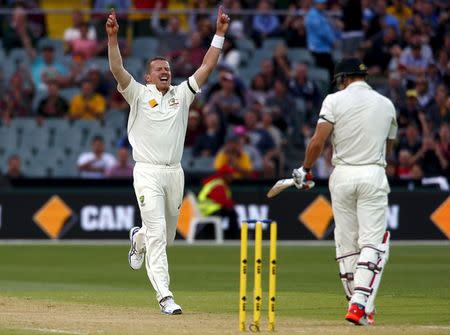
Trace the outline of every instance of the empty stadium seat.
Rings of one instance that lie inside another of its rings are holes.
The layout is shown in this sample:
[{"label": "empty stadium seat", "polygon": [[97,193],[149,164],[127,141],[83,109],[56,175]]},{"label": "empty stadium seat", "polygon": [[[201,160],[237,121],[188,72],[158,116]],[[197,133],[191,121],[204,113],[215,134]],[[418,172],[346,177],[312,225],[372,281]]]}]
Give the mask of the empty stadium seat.
[{"label": "empty stadium seat", "polygon": [[315,61],[310,52],[310,51],[304,48],[289,48],[287,52],[288,56],[288,57],[292,62],[297,63],[304,63],[308,65],[314,65]]},{"label": "empty stadium seat", "polygon": [[146,37],[139,37],[132,40],[132,44],[131,49],[133,57],[141,58],[141,59],[145,61],[145,60],[153,55],[155,55],[159,42],[156,38]]}]

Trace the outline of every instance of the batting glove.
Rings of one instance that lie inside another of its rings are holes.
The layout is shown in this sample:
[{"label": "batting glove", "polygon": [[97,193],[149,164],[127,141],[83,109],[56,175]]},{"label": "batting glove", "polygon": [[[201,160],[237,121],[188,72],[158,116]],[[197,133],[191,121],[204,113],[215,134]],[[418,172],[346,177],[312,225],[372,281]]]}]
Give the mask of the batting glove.
[{"label": "batting glove", "polygon": [[308,168],[308,172],[303,166],[301,167],[293,170],[292,175],[294,181],[294,185],[299,189],[309,189],[308,181],[312,181],[313,177],[312,173]]}]

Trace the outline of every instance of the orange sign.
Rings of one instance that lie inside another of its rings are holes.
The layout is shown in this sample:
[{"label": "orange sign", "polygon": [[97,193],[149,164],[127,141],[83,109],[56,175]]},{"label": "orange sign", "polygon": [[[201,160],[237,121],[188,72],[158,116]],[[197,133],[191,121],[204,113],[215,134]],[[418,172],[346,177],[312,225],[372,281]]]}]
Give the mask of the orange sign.
[{"label": "orange sign", "polygon": [[312,232],[317,239],[322,239],[324,236],[330,224],[333,217],[332,209],[330,204],[328,200],[323,196],[319,195],[298,217],[301,222]]},{"label": "orange sign", "polygon": [[60,233],[66,222],[72,215],[72,211],[64,202],[58,195],[54,195],[37,211],[33,217],[34,222],[52,239],[56,239],[59,237]]},{"label": "orange sign", "polygon": [[431,221],[445,234],[448,239],[450,239],[450,195],[432,214],[430,217]]}]

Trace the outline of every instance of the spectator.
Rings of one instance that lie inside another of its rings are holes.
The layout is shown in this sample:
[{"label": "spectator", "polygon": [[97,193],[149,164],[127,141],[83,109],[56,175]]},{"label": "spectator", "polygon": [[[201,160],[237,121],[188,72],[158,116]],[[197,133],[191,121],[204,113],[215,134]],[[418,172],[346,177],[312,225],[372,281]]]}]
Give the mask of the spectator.
[{"label": "spectator", "polygon": [[419,76],[416,81],[415,84],[415,89],[417,93],[417,101],[420,108],[423,109],[429,107],[432,101],[432,97],[433,91],[430,90],[429,87],[427,79],[425,76]]},{"label": "spectator", "polygon": [[448,103],[449,99],[448,89],[444,84],[440,84],[437,88],[434,96],[434,100],[427,109],[426,112],[427,116],[430,120],[432,124],[432,131],[438,131],[442,123],[450,123],[450,107]]},{"label": "spectator", "polygon": [[392,5],[387,8],[387,13],[396,17],[400,25],[400,28],[403,30],[408,21],[412,18],[412,13],[413,15],[412,9],[408,6],[406,5],[404,0],[393,0]]},{"label": "spectator", "polygon": [[131,163],[129,157],[129,151],[127,146],[120,146],[117,152],[117,160],[114,165],[106,169],[106,176],[112,178],[130,178],[133,176],[133,172],[134,164]]},{"label": "spectator", "polygon": [[192,147],[196,141],[204,132],[204,130],[202,126],[202,121],[201,114],[196,110],[192,108],[189,111],[186,134],[185,139],[185,146],[188,147]]},{"label": "spectator", "polygon": [[151,23],[153,31],[158,38],[160,42],[158,45],[157,54],[159,55],[166,56],[174,50],[180,50],[184,48],[187,37],[181,30],[180,20],[178,16],[171,16],[167,19],[167,23],[165,27],[161,27],[160,16],[160,11],[162,3],[158,1],[155,7],[155,10],[152,16]]},{"label": "spectator", "polygon": [[388,68],[389,63],[390,64],[393,53],[396,49],[395,48],[399,42],[397,32],[394,26],[387,26],[379,33],[375,35],[369,40],[363,43],[363,47],[367,50],[363,59],[364,63],[368,68],[368,71],[372,74],[384,74]]},{"label": "spectator", "polygon": [[221,131],[220,125],[220,121],[217,113],[211,112],[204,115],[204,122],[206,131],[197,138],[194,144],[193,149],[193,156],[196,157],[200,156],[203,157],[214,157],[223,144],[223,135]]},{"label": "spectator", "polygon": [[79,26],[79,37],[76,37],[71,40],[68,45],[69,46],[68,51],[75,54],[79,55],[85,59],[90,59],[96,56],[99,50],[97,40],[89,36],[89,26],[87,22],[82,22]]},{"label": "spectator", "polygon": [[291,63],[288,57],[287,52],[287,48],[285,44],[283,43],[279,43],[275,48],[272,59],[275,77],[277,78],[286,79],[284,78],[289,78],[291,73]]},{"label": "spectator", "polygon": [[29,73],[25,68],[21,67],[10,78],[9,86],[0,101],[0,109],[2,112],[1,118],[5,124],[9,125],[13,118],[30,116],[32,112],[32,101],[34,93],[34,86]]},{"label": "spectator", "polygon": [[282,148],[285,143],[285,140],[282,133],[281,132],[273,123],[273,118],[272,113],[270,109],[263,109],[262,113],[261,114],[261,128],[268,132],[274,142],[276,148],[281,152]]},{"label": "spectator", "polygon": [[253,176],[257,176],[263,172],[263,159],[261,154],[258,149],[251,141],[248,135],[245,127],[240,125],[233,128],[233,135],[238,136],[241,144],[245,152],[249,155],[253,168]]},{"label": "spectator", "polygon": [[55,81],[50,81],[48,84],[47,96],[40,101],[38,107],[37,111],[38,117],[41,121],[45,118],[61,118],[67,116],[68,108],[68,103],[64,98],[60,96],[59,91],[59,84]]},{"label": "spectator", "polygon": [[77,164],[80,175],[83,178],[100,179],[106,177],[106,171],[111,168],[116,164],[116,160],[112,154],[105,152],[104,143],[103,137],[97,135],[93,137],[92,142],[92,151],[83,153],[78,157]]},{"label": "spectator", "polygon": [[252,38],[258,48],[262,46],[263,40],[269,37],[273,37],[279,32],[280,24],[278,17],[275,15],[271,14],[272,7],[271,3],[267,0],[259,1],[257,9],[258,13],[253,17],[252,26]]},{"label": "spectator", "polygon": [[288,14],[285,18],[281,29],[284,39],[286,43],[289,48],[306,48],[306,31],[304,23],[304,19],[303,16],[299,16],[295,15],[296,10],[295,5],[289,5],[289,12],[292,14]]},{"label": "spectator", "polygon": [[12,12],[12,16],[10,21],[3,25],[2,38],[3,43],[3,47],[8,54],[12,49],[17,48],[24,48],[30,58],[34,58],[36,54],[35,48],[37,40],[37,38],[34,34],[27,20],[27,16],[25,10],[23,6],[19,4],[20,5],[16,5]]},{"label": "spectator", "polygon": [[406,93],[405,89],[405,85],[403,83],[399,72],[391,71],[390,73],[389,71],[387,86],[380,88],[380,93],[389,98],[398,109],[404,107]]},{"label": "spectator", "polygon": [[428,65],[432,60],[432,52],[430,47],[426,44],[422,45],[419,32],[415,31],[411,40],[410,45],[405,48],[402,52],[400,58],[400,64],[405,67],[408,80],[412,81],[416,80],[417,76],[424,75],[426,72]]},{"label": "spectator", "polygon": [[376,2],[374,15],[371,17],[366,33],[366,38],[370,38],[380,32],[384,27],[389,26],[395,27],[397,34],[400,34],[400,25],[398,19],[394,16],[388,13],[387,14],[386,0],[377,0]]},{"label": "spectator", "polygon": [[21,169],[21,161],[19,156],[17,155],[11,155],[8,159],[8,164],[7,171],[5,177],[10,180],[19,179],[19,178],[23,178],[25,177]]},{"label": "spectator", "polygon": [[316,65],[323,68],[327,69],[329,73],[329,77],[333,79],[334,63],[332,53],[336,40],[336,34],[333,25],[325,13],[327,0],[313,0],[313,6],[308,11],[305,18],[305,23],[307,35],[307,43],[308,49],[312,54],[314,56]]},{"label": "spectator", "polygon": [[320,107],[321,99],[321,94],[318,87],[315,82],[314,82],[308,78],[307,66],[303,62],[296,65],[293,76],[289,83],[289,90],[292,96],[296,98],[302,99],[305,103],[306,110],[305,121],[312,125],[316,123],[318,119],[318,114],[317,112]]},{"label": "spectator", "polygon": [[240,62],[241,57],[240,52],[236,47],[236,45],[233,39],[229,38],[227,38],[224,42],[221,55],[219,58],[219,64],[222,64],[226,66],[232,70],[235,71],[239,68]]},{"label": "spectator", "polygon": [[417,127],[416,123],[412,122],[410,122],[407,126],[404,132],[400,138],[399,143],[397,149],[399,151],[403,149],[405,149],[411,153],[413,155],[415,155],[419,150],[422,144],[421,143],[421,138],[419,133]]},{"label": "spectator", "polygon": [[222,88],[222,84],[225,76],[229,77],[229,75],[233,76],[234,80],[234,93],[240,98],[242,105],[245,105],[246,99],[245,101],[246,90],[243,82],[238,77],[234,75],[234,71],[229,67],[223,64],[218,66],[218,78],[217,82],[213,83],[207,90],[204,99],[209,102],[214,93],[218,91]]},{"label": "spectator", "polygon": [[296,103],[294,99],[290,94],[288,90],[286,81],[280,79],[276,79],[274,85],[273,90],[269,94],[266,103],[267,107],[277,107],[272,109],[274,125],[278,127],[281,131],[285,132],[287,129],[293,118],[293,114],[298,112],[296,109]]},{"label": "spectator", "polygon": [[224,145],[218,152],[214,160],[214,169],[217,171],[221,169],[225,165],[229,166],[236,171],[232,174],[234,178],[239,179],[246,178],[251,176],[253,172],[253,168],[252,163],[250,157],[247,152],[243,149],[243,146],[238,136],[234,135],[229,135]]},{"label": "spectator", "polygon": [[246,99],[246,105],[251,107],[254,103],[258,103],[262,106],[264,106],[268,95],[268,86],[267,86],[263,76],[260,72],[259,74],[255,75],[251,81],[249,90],[247,90]]},{"label": "spectator", "polygon": [[85,79],[81,84],[81,92],[73,97],[70,103],[69,116],[72,120],[76,119],[95,120],[99,120],[103,118],[106,106],[106,102],[104,98],[99,94],[94,92],[94,87],[91,81]]},{"label": "spectator", "polygon": [[412,122],[416,124],[420,123],[419,122],[418,115],[420,109],[420,105],[418,103],[417,97],[418,95],[416,90],[411,89],[406,91],[406,102],[404,106],[400,108],[400,112],[398,116],[398,125],[400,129],[408,126]]},{"label": "spectator", "polygon": [[[63,37],[66,52],[68,52],[70,49],[72,41],[79,39],[81,36],[81,27],[83,23],[83,17],[81,12],[79,9],[75,9],[72,13],[72,26],[65,29]],[[87,35],[87,39],[97,41],[97,36],[95,28],[91,26],[89,26]]]},{"label": "spectator", "polygon": [[234,208],[235,204],[232,197],[230,186],[229,186],[233,179],[233,175],[236,171],[231,167],[227,165],[224,165],[213,175],[202,180],[202,187],[198,195],[198,204],[200,211],[203,216],[210,216],[215,215],[227,218],[228,224],[228,229],[225,230],[225,239],[238,239],[240,231],[237,218],[237,214]]},{"label": "spectator", "polygon": [[200,66],[205,55],[207,50],[202,44],[202,38],[199,32],[193,32],[190,37],[189,46],[186,48],[172,52],[169,56],[172,66],[173,76],[178,77],[188,77]]},{"label": "spectator", "polygon": [[396,176],[400,178],[401,179],[410,179],[413,177],[412,164],[412,155],[410,151],[406,149],[401,149],[398,154],[398,163],[396,172]]},{"label": "spectator", "polygon": [[261,71],[257,74],[260,74],[263,78],[265,83],[265,87],[269,89],[273,87],[275,79],[276,78],[273,63],[270,59],[266,59],[261,62]]},{"label": "spectator", "polygon": [[238,124],[242,123],[242,112],[243,105],[240,98],[235,92],[235,87],[234,76],[230,73],[226,73],[220,78],[220,82],[222,87],[219,91],[215,92],[208,103],[211,107],[210,106],[211,110],[219,114],[224,122],[221,123],[230,124]]},{"label": "spectator", "polygon": [[440,126],[437,142],[439,152],[440,150],[440,155],[448,162],[446,170],[444,174],[445,176],[450,177],[450,124],[448,123],[444,123]]},{"label": "spectator", "polygon": [[46,91],[47,87],[47,83],[51,80],[55,80],[61,85],[67,84],[68,78],[68,71],[66,67],[60,62],[55,59],[55,51],[53,45],[44,45],[41,51],[41,55],[35,58],[32,63],[31,70],[33,81],[35,86],[38,91]]},{"label": "spectator", "polygon": [[448,167],[449,162],[443,154],[439,149],[438,142],[430,136],[426,136],[423,141],[422,146],[419,150],[414,156],[413,161],[418,162],[421,166],[425,177],[439,176],[443,175]]},{"label": "spectator", "polygon": [[258,116],[255,112],[250,110],[246,112],[244,119],[245,123],[246,133],[250,140],[250,144],[251,144],[257,148],[263,159],[263,170],[264,176],[268,178],[273,177],[277,174],[276,172],[280,162],[279,157],[280,152],[275,146],[274,140],[269,133],[258,125]]},{"label": "spectator", "polygon": [[99,94],[103,96],[103,97],[107,97],[110,91],[112,90],[116,90],[116,86],[110,85],[110,84],[105,78],[103,74],[100,70],[99,67],[94,64],[92,64],[88,69],[86,74],[84,78],[92,83],[94,88],[94,92]]}]

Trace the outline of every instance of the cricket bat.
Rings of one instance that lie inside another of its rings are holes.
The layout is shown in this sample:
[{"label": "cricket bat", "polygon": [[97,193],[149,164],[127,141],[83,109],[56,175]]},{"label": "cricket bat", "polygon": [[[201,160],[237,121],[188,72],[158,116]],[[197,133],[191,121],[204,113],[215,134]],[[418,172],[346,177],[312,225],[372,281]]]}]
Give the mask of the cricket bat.
[{"label": "cricket bat", "polygon": [[[284,179],[278,180],[268,192],[267,195],[268,198],[272,198],[274,197],[286,189],[294,185],[294,181],[292,177],[288,179]],[[309,189],[315,186],[315,185],[314,181],[306,181],[302,189]]]}]

